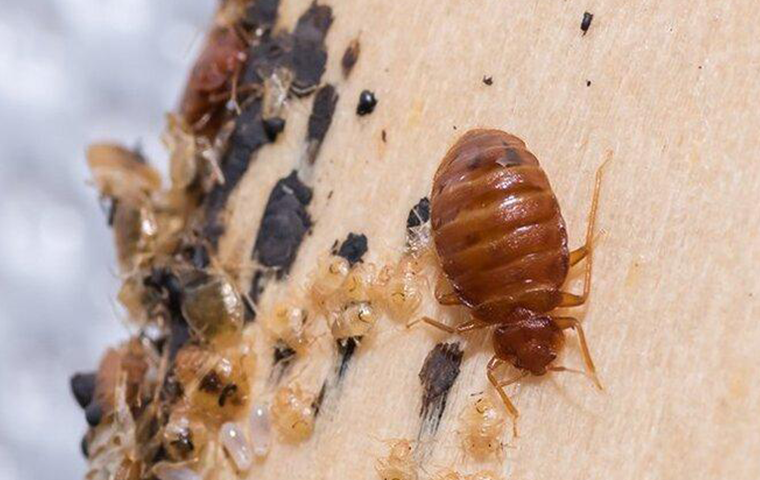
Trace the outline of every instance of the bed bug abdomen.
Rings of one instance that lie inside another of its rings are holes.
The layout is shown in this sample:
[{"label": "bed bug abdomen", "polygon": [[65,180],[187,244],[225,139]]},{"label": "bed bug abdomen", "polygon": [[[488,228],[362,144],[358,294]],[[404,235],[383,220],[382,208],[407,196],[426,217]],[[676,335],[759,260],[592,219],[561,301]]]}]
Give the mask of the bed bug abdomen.
[{"label": "bed bug abdomen", "polygon": [[461,301],[472,308],[477,319],[491,323],[501,321],[516,307],[523,307],[536,312],[546,312],[556,307],[560,300],[559,289],[566,279],[569,266],[566,229],[558,204],[547,178],[534,155],[527,150],[523,141],[513,135],[497,130],[472,130],[464,135],[448,152],[442,161],[435,176],[431,201],[431,216],[434,240],[443,270]]}]

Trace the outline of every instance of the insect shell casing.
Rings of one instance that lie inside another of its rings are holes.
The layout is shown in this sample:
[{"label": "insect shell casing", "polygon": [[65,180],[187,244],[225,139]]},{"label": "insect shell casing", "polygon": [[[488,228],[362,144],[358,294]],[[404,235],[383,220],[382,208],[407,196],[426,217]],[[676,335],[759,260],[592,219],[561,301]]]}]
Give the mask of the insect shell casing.
[{"label": "insect shell casing", "polygon": [[548,180],[534,155],[527,150],[523,141],[513,135],[497,130],[474,130],[465,134],[445,155],[435,175],[431,200],[431,220],[435,245],[444,272],[462,302],[472,308],[476,317],[487,322],[497,322],[517,306],[540,312],[550,311],[560,302],[559,289],[564,282],[569,268],[566,228],[559,207]]},{"label": "insect shell casing", "polygon": [[184,279],[182,307],[182,313],[195,333],[205,339],[223,343],[231,338],[235,338],[242,328],[244,317],[244,306],[240,295],[235,287],[227,277],[223,275],[208,274],[200,271],[194,271]]}]

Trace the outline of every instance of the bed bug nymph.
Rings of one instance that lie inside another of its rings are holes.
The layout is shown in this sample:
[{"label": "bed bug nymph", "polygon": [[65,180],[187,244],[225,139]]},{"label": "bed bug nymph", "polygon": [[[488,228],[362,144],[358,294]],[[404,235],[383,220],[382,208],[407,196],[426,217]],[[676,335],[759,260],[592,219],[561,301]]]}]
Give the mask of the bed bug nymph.
[{"label": "bed bug nymph", "polygon": [[[572,252],[568,252],[566,226],[547,178],[538,161],[519,138],[499,130],[472,130],[464,135],[445,155],[435,175],[431,200],[434,244],[445,276],[454,288],[450,293],[435,292],[438,302],[447,305],[464,305],[471,309],[472,319],[453,328],[426,317],[425,322],[451,333],[462,333],[495,326],[493,334],[494,355],[487,367],[487,376],[515,421],[519,414],[504,391],[504,387],[530,374],[539,376],[551,371],[569,371],[564,367],[551,365],[564,343],[564,330],[573,328],[577,333],[588,376],[601,388],[580,323],[576,318],[552,315],[552,311],[558,308],[581,306],[589,296],[592,265],[592,240],[604,163],[597,171],[592,204],[589,214],[585,245]],[[583,295],[562,292],[569,268],[586,259]],[[495,370],[508,362],[521,371],[518,377],[503,383],[496,379]]]}]

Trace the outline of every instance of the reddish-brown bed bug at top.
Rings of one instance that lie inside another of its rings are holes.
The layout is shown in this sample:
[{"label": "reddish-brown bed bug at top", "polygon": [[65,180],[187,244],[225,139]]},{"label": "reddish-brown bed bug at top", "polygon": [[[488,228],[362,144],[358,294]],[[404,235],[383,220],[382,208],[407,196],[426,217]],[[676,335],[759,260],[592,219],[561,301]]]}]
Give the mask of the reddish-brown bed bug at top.
[{"label": "reddish-brown bed bug at top", "polygon": [[[589,215],[585,244],[571,253],[568,249],[565,223],[548,180],[537,159],[516,136],[497,130],[477,130],[468,131],[445,155],[435,175],[431,200],[431,218],[434,242],[444,274],[453,288],[453,292],[443,294],[437,290],[436,297],[442,305],[466,305],[471,311],[473,318],[453,328],[426,317],[421,320],[451,333],[462,333],[495,326],[492,339],[495,352],[487,367],[487,375],[516,423],[518,412],[504,391],[504,387],[530,374],[539,376],[551,371],[571,371],[565,367],[552,365],[564,343],[564,330],[572,328],[577,332],[587,375],[601,388],[582,328],[576,318],[551,314],[556,308],[581,306],[589,296],[592,264],[592,240],[604,163],[597,171],[592,204]],[[569,268],[586,259],[583,294],[577,295],[562,291]],[[505,383],[496,379],[496,369],[509,362],[522,373]]]},{"label": "reddish-brown bed bug at top", "polygon": [[181,102],[180,110],[188,124],[196,131],[202,131],[208,126],[212,127],[219,112],[227,100],[235,99],[237,87],[237,78],[245,60],[247,44],[240,35],[231,27],[216,27],[208,35],[206,43],[193,68]]}]

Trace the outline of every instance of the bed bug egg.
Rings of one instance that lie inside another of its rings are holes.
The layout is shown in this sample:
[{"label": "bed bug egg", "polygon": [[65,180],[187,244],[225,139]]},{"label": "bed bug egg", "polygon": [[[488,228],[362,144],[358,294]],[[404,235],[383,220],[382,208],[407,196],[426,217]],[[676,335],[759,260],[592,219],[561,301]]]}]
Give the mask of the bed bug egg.
[{"label": "bed bug egg", "polygon": [[506,421],[503,410],[499,408],[489,399],[485,397],[481,397],[471,404],[467,405],[461,415],[462,431],[462,444],[465,451],[476,457],[484,457],[498,453],[503,445],[501,439],[503,435]]},{"label": "bed bug egg", "polygon": [[219,434],[220,438],[220,442],[223,446],[226,452],[232,460],[237,470],[241,472],[247,471],[251,467],[253,460],[253,456],[249,442],[243,429],[237,423],[231,422],[226,422],[221,426]]},{"label": "bed bug egg", "polygon": [[382,480],[416,480],[419,478],[418,471],[418,465],[413,455],[413,449],[411,443],[406,440],[396,440],[391,443],[388,456],[378,459],[375,467],[378,474]]},{"label": "bed bug egg", "polygon": [[314,429],[315,411],[313,406],[314,396],[303,391],[297,383],[291,386],[281,387],[275,395],[271,411],[274,424],[281,436],[287,440],[295,442],[304,440],[310,436]]},{"label": "bed bug egg", "polygon": [[255,403],[252,408],[249,418],[249,427],[251,448],[254,456],[261,459],[268,455],[271,445],[271,435],[272,423],[268,405],[264,403]]}]

